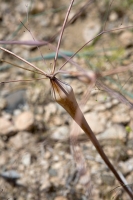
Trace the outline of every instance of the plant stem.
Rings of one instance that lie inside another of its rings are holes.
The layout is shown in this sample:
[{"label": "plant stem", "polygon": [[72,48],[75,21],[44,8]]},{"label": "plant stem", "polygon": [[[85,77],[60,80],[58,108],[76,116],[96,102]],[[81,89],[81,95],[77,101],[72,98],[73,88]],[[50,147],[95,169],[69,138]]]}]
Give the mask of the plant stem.
[{"label": "plant stem", "polygon": [[65,28],[69,14],[71,9],[74,2],[74,0],[71,0],[71,2],[67,11],[66,16],[64,20],[64,22],[62,26],[61,32],[59,38],[56,50],[56,54],[55,55],[53,69],[52,73],[54,74],[56,65],[56,63],[58,56],[59,50],[61,43],[62,38]]},{"label": "plant stem", "polygon": [[69,114],[74,120],[82,129],[87,135],[91,141],[102,158],[108,167],[112,172],[121,185],[131,198],[132,200],[133,198],[133,194],[131,190],[126,186],[125,185],[122,179],[119,174],[111,163],[108,158],[104,152],[97,139],[95,135],[88,124],[76,100],[72,87],[67,84],[60,81],[56,78],[55,77],[52,81],[51,79],[51,83],[53,87],[55,99],[57,103],[61,105]]}]

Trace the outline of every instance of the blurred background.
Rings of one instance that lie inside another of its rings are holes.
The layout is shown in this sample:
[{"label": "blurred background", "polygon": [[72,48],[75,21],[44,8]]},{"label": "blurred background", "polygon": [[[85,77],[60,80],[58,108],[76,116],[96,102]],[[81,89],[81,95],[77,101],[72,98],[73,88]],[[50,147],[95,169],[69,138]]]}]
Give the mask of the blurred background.
[{"label": "blurred background", "polygon": [[[0,82],[4,82],[12,80],[18,80],[18,82],[4,83],[0,84],[0,192],[0,196],[2,200],[80,200],[97,199],[95,200],[114,199],[120,199],[127,200],[128,197],[119,185],[114,176],[106,166],[91,143],[82,131],[80,130],[79,141],[86,163],[87,172],[86,177],[80,177],[71,152],[69,134],[70,136],[72,120],[68,115],[54,100],[51,94],[51,86],[49,80],[45,79],[39,81],[34,79],[41,77],[39,74],[16,67],[16,65],[28,69],[32,69],[28,65],[6,52],[0,50]],[[133,4],[132,0],[127,0],[123,1],[117,0],[111,3],[107,0],[98,1],[96,0],[75,0],[75,1],[68,19],[68,23],[63,36],[60,50],[63,54],[59,54],[56,69],[59,69],[65,61],[62,55],[67,56],[72,56],[80,47],[93,38],[103,30],[112,30],[116,28],[120,30],[104,34],[100,37],[96,38],[82,49],[73,59],[82,68],[88,73],[99,75],[97,78],[104,84],[111,89],[110,95],[104,91],[105,88],[96,86],[92,88],[82,109],[89,124],[94,132],[107,155],[113,164],[120,172],[121,176],[126,178],[127,182],[132,190],[133,176],[133,112],[131,108],[133,100],[133,89],[132,85],[133,81],[132,71],[133,53],[133,28],[125,28],[133,24]],[[47,73],[51,73],[57,43],[65,15],[70,2],[65,0],[33,1],[18,0],[10,1],[0,0],[0,42],[1,46],[11,51],[45,71]],[[77,77],[65,73],[58,76],[61,80],[70,84],[73,88],[77,99],[79,103],[83,100],[85,93],[91,84],[82,82]],[[62,70],[78,72],[75,66],[68,62]],[[44,61],[35,44],[36,40],[42,42],[40,49],[44,59]],[[32,81],[19,82],[19,80],[30,80],[34,80]],[[53,45],[44,45],[45,42],[49,42]],[[132,103],[126,103],[124,97]],[[115,73],[118,68],[120,73]],[[121,30],[124,26],[125,30]],[[119,96],[120,92],[123,96]],[[121,104],[122,100],[125,104]]]}]

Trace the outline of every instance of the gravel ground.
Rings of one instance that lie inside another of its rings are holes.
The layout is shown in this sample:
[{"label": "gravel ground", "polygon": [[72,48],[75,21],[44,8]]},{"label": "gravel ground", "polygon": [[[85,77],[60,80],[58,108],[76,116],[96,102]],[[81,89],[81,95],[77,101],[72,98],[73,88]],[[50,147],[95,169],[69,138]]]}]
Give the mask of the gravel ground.
[{"label": "gravel ground", "polygon": [[[92,200],[100,200],[117,199],[128,200],[129,198],[119,185],[114,176],[106,166],[94,147],[82,130],[79,130],[79,135],[78,139],[82,155],[85,159],[86,167],[86,174],[80,177],[70,146],[70,134],[72,130],[72,120],[64,110],[54,100],[51,94],[51,89],[49,80],[37,80],[30,82],[21,82],[0,84],[0,184],[1,188],[0,193],[1,200]],[[132,190],[133,176],[133,111],[131,107],[121,103],[119,98],[114,98],[113,92],[111,96],[100,88],[94,86],[85,100],[85,93],[91,84],[82,82],[82,78],[78,79],[74,76],[67,75],[64,73],[57,77],[72,86],[78,102],[86,102],[81,107],[88,122],[95,134],[108,157],[128,185]],[[57,43],[59,32],[63,22],[67,7],[69,3],[65,0],[53,1],[36,1],[27,4],[27,1],[18,1],[16,0],[12,2],[0,1],[0,40],[6,40],[33,41],[32,37],[20,21],[29,29],[37,40],[44,40],[51,41],[54,47]],[[133,57],[132,53],[133,49],[133,34],[132,30],[127,28],[123,31],[120,31],[103,35],[102,37],[96,39],[88,45],[74,57],[74,61],[88,73],[93,77],[94,73],[98,74],[121,67],[122,68],[132,65]],[[61,49],[67,57],[71,55],[86,42],[97,35],[103,27],[108,6],[107,1],[89,3],[85,0],[76,2],[70,14],[69,18],[76,16],[73,21],[66,29],[62,40]],[[45,46],[41,47],[41,51],[46,59],[44,64],[36,47],[16,44],[14,45],[4,45],[5,48],[30,61],[49,74],[51,70],[54,57],[53,55],[55,49],[51,46]],[[106,22],[106,28],[109,29],[128,26],[133,24],[133,20],[132,11],[133,5],[132,1],[125,1],[122,3],[118,0],[112,3]],[[102,78],[101,81],[114,90],[120,93],[133,103],[132,69]],[[12,66],[7,63],[1,61],[0,68],[0,81],[18,80],[27,79],[38,79],[40,75]],[[7,53],[0,51],[0,57],[6,61],[31,69],[25,64]],[[73,64],[68,63],[63,70],[78,72]],[[60,56],[57,63],[57,68],[66,61]]]}]

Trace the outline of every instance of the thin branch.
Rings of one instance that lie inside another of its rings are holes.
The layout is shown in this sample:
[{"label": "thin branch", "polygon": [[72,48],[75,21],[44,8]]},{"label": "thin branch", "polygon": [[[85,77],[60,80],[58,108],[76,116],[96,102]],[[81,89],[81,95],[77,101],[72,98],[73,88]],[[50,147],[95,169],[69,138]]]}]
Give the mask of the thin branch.
[{"label": "thin branch", "polygon": [[72,58],[79,52],[87,45],[92,41],[98,37],[104,34],[116,31],[120,30],[124,30],[126,28],[126,29],[131,28],[133,28],[133,26],[127,26],[127,27],[120,28],[116,28],[112,30],[106,30],[101,32],[96,36],[87,42],[80,48],[66,61],[59,69],[60,71]]},{"label": "thin branch", "polygon": [[31,70],[20,66],[15,64],[8,61],[6,61],[2,59],[0,59],[1,61],[7,63],[16,67],[19,68],[29,71],[35,73],[43,75],[43,74],[37,71]]},{"label": "thin branch", "polygon": [[14,53],[2,47],[0,47],[0,49],[8,53],[22,61],[29,65],[33,68],[40,72],[43,72],[41,73],[47,77],[47,74],[42,70],[37,67],[26,60],[22,58]]},{"label": "thin branch", "polygon": [[72,0],[67,11],[65,19],[62,27],[58,42],[55,56],[54,61],[53,69],[52,73],[54,74],[56,65],[57,58],[58,56],[59,50],[61,43],[62,38],[65,28],[69,14],[71,9],[74,2],[74,0]]},{"label": "thin branch", "polygon": [[122,93],[117,92],[114,90],[110,88],[100,81],[98,80],[97,79],[96,84],[99,88],[100,87],[105,91],[111,96],[112,96],[117,99],[122,103],[128,106],[132,109],[133,109],[133,103],[132,103],[121,94]]},{"label": "thin branch", "polygon": [[19,41],[15,40],[17,41],[13,40],[14,41],[10,40],[2,41],[0,39],[0,44],[9,44],[13,45],[17,44],[22,45],[37,46],[49,45],[48,44],[50,43],[46,41],[39,41],[37,40],[35,41],[30,40],[26,41],[28,40],[24,41]]},{"label": "thin branch", "polygon": [[132,70],[133,70],[133,66],[131,65],[127,66],[125,66],[119,67],[115,69],[107,71],[101,73],[101,76],[104,76],[102,77],[111,75],[124,72],[131,69]]},{"label": "thin branch", "polygon": [[[22,21],[21,23],[30,34],[34,41],[36,41],[36,40],[29,28],[26,27]],[[36,45],[37,48],[44,62],[44,65],[45,63],[46,65],[45,60],[41,51],[38,45]],[[29,26],[29,21],[28,24]],[[28,18],[27,19],[28,21]]]},{"label": "thin branch", "polygon": [[33,79],[21,80],[16,80],[4,81],[0,82],[0,84],[8,83],[15,82],[28,82],[38,80],[42,80],[47,78],[42,77],[44,78]]},{"label": "thin branch", "polygon": [[[78,13],[75,14],[67,23],[65,27],[66,28],[71,24],[74,22],[77,17],[81,16],[81,15],[84,10],[88,9],[88,6],[96,0],[91,0],[88,2],[82,7],[81,8]],[[60,32],[58,31],[57,33],[50,38],[49,42],[52,43],[53,43],[53,42],[57,37]]]},{"label": "thin branch", "polygon": [[110,4],[109,3],[109,7],[108,7],[106,16],[105,23],[103,27],[103,32],[106,28],[106,27],[108,15],[109,12],[111,7],[114,0],[112,0]]}]

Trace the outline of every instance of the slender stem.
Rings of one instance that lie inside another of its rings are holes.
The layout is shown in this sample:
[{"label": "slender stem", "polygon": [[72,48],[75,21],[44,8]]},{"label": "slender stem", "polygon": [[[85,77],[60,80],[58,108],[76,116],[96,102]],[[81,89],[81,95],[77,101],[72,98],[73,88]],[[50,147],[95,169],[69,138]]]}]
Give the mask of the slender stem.
[{"label": "slender stem", "polygon": [[66,61],[59,69],[60,71],[72,58],[79,52],[87,45],[92,41],[98,37],[106,33],[108,33],[120,30],[124,30],[126,27],[126,29],[131,28],[133,28],[133,26],[129,26],[121,28],[116,28],[112,30],[105,30],[101,32],[96,36],[90,40],[86,43],[80,48]]},{"label": "slender stem", "polygon": [[105,91],[111,96],[115,98],[116,99],[117,99],[122,103],[128,106],[132,109],[133,109],[133,103],[131,102],[127,99],[126,100],[126,96],[125,98],[121,93],[117,92],[114,90],[110,88],[103,83],[99,80],[96,81],[96,86],[99,87],[100,87]]},{"label": "slender stem", "polygon": [[29,71],[35,73],[43,75],[43,74],[37,71],[31,70],[20,66],[15,64],[8,61],[6,61],[2,59],[0,59],[1,61],[7,63],[16,67],[19,68]]},{"label": "slender stem", "polygon": [[[36,42],[36,40],[31,31],[30,28],[27,28],[22,21],[21,23],[30,34],[34,41]],[[41,51],[41,50],[37,44],[36,46],[44,62],[44,65],[45,63],[46,65],[45,60]],[[27,21],[28,19],[28,13],[27,15]],[[29,22],[28,23],[29,25]]]},{"label": "slender stem", "polygon": [[50,43],[46,41],[41,41],[35,40],[37,41],[30,40],[26,41],[28,40],[23,41],[19,41],[15,40],[11,41],[13,40],[5,40],[7,41],[2,40],[2,42],[0,39],[0,44],[9,44],[13,45],[16,44],[23,45],[36,46],[40,46],[47,45]]},{"label": "slender stem", "polygon": [[13,82],[26,82],[38,80],[47,79],[43,77],[43,78],[34,79],[20,80],[13,80],[0,82],[0,84],[8,83]]},{"label": "slender stem", "polygon": [[55,58],[54,59],[54,63],[53,67],[52,74],[54,74],[56,65],[57,58],[58,56],[59,50],[61,43],[62,38],[65,28],[68,18],[70,11],[74,2],[74,0],[71,0],[71,2],[67,11],[65,19],[62,27],[58,42],[56,50]]},{"label": "slender stem", "polygon": [[101,76],[104,76],[102,77],[107,76],[114,75],[115,74],[124,72],[128,70],[133,70],[133,66],[131,65],[127,66],[125,66],[119,67],[115,69],[106,71],[101,73]]},{"label": "slender stem", "polygon": [[106,28],[107,20],[110,9],[112,4],[114,0],[112,0],[110,3],[109,8],[108,6],[106,17],[105,22],[103,28],[103,32]]},{"label": "slender stem", "polygon": [[33,68],[40,72],[47,77],[47,74],[42,70],[37,67],[26,60],[22,58],[14,53],[2,47],[0,47],[0,49],[8,53],[22,61],[29,65]]}]

